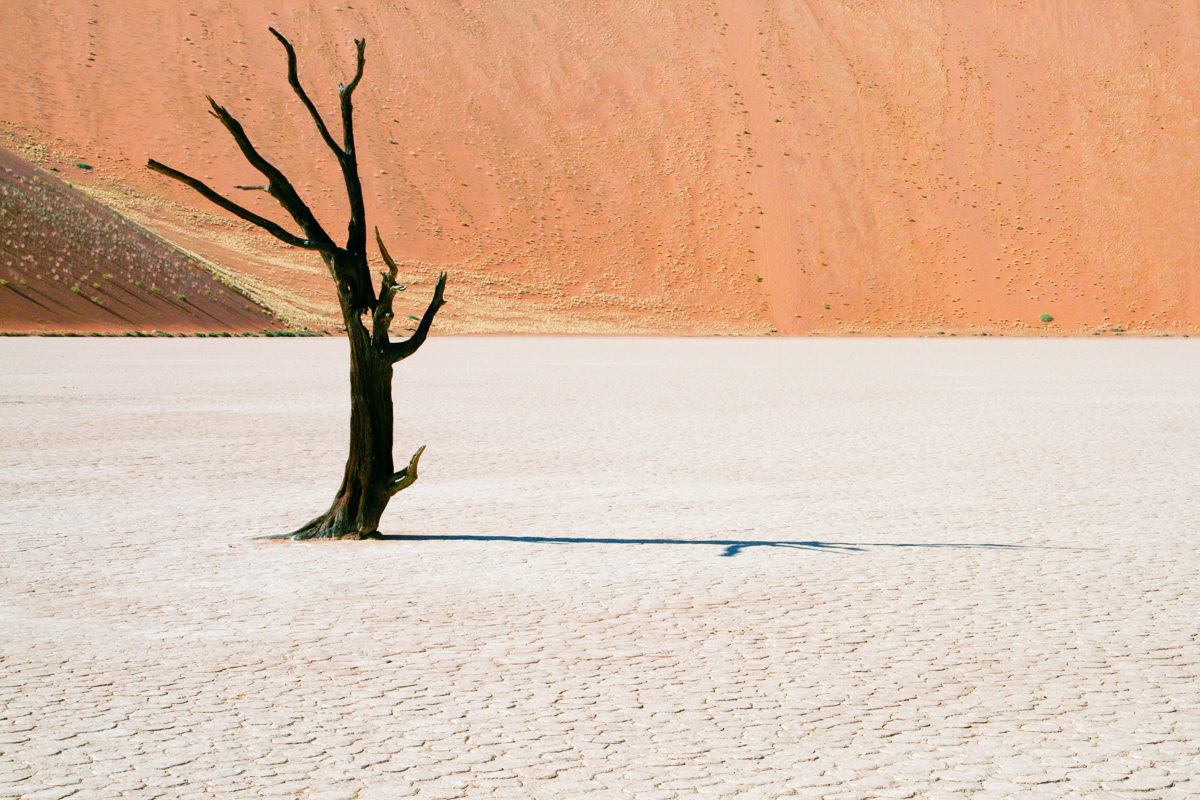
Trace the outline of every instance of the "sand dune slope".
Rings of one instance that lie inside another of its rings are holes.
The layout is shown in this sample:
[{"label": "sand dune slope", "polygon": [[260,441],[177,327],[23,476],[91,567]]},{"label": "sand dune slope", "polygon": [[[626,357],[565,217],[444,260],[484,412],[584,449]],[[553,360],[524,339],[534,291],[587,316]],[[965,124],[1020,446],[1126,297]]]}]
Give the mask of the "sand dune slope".
[{"label": "sand dune slope", "polygon": [[194,258],[139,227],[50,174],[40,171],[0,148],[0,323],[0,331],[144,331],[157,329],[170,332],[258,331],[280,327],[268,311],[217,279]]},{"label": "sand dune slope", "polygon": [[[335,166],[284,78],[282,52],[265,29],[272,24],[296,41],[310,93],[332,122],[336,83],[349,75],[355,35],[368,38],[367,74],[356,96],[360,156],[371,218],[409,260],[406,270],[419,296],[443,267],[454,273],[443,331],[808,333],[812,332],[1194,330],[1200,327],[1196,255],[1200,248],[1200,135],[1200,12],[1192,2],[900,0],[850,4],[826,0],[728,0],[660,3],[442,2],[262,6],[202,0],[183,5],[126,0],[86,8],[60,1],[17,0],[0,35],[0,78],[21,90],[0,96],[0,129],[13,147],[43,166],[95,165],[80,182],[131,217],[230,270],[294,322],[326,326],[335,310],[320,260],[277,244],[141,167],[148,156],[208,178],[225,192],[258,179],[204,108],[205,92],[228,106],[335,230],[347,213]],[[238,199],[277,216],[269,198],[251,193]]]}]

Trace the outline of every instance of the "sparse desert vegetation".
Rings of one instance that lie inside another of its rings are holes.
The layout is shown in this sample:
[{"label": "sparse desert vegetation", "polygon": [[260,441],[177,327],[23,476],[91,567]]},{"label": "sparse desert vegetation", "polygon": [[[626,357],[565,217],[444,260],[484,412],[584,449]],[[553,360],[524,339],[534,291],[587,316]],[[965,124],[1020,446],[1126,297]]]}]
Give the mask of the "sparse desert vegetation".
[{"label": "sparse desert vegetation", "polygon": [[126,331],[161,329],[179,332],[273,330],[283,328],[270,312],[219,280],[195,258],[136,225],[53,176],[39,170],[6,151],[0,150],[0,277],[0,332],[92,332],[120,334]]}]

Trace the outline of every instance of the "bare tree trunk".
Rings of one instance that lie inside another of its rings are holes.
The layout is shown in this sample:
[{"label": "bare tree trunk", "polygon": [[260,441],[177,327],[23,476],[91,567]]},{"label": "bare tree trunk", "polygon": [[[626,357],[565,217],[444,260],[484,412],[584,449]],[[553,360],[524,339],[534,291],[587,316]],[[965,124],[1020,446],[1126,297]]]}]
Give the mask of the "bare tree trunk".
[{"label": "bare tree trunk", "polygon": [[[342,484],[329,510],[289,535],[297,539],[332,538],[360,539],[378,535],[378,523],[391,497],[414,482],[423,446],[413,455],[406,469],[394,472],[392,378],[394,363],[414,353],[424,342],[437,311],[444,303],[445,272],[440,276],[431,301],[412,336],[396,343],[389,340],[393,298],[405,288],[396,283],[397,268],[376,228],[376,242],[387,267],[376,297],[367,259],[365,213],[354,144],[351,96],[362,76],[365,59],[365,40],[357,40],[357,72],[348,85],[338,85],[344,138],[341,145],[334,141],[317,109],[299,83],[296,54],[290,43],[274,29],[269,29],[287,51],[289,83],[311,115],[325,143],[334,152],[341,168],[351,211],[346,246],[336,246],[282,172],[257,152],[241,125],[228,111],[208,97],[213,112],[234,138],[247,160],[267,178],[267,186],[243,186],[238,189],[261,189],[276,199],[304,232],[302,237],[222,196],[197,179],[152,160],[147,163],[151,169],[185,183],[216,204],[294,246],[319,251],[333,277],[350,345],[351,413],[349,451]],[[369,315],[370,329],[362,320]]]},{"label": "bare tree trunk", "polygon": [[[373,346],[372,337],[359,318],[345,314],[350,305],[348,296],[342,296],[350,348],[351,414],[349,452],[342,483],[330,509],[292,534],[293,538],[367,538],[376,535],[380,518],[392,496],[416,480],[418,463],[424,446],[414,454],[405,470],[395,473],[393,459],[393,411],[392,390],[393,362],[386,351]],[[440,303],[445,276],[435,291],[435,300],[430,307],[435,314]],[[387,285],[394,281],[394,266],[389,258],[392,274],[384,276],[385,298]],[[377,332],[388,320],[381,318],[376,324]],[[391,317],[390,307],[379,317]]]},{"label": "bare tree trunk", "polygon": [[[392,365],[373,350],[364,330],[349,327],[350,351],[351,410],[349,451],[342,483],[329,510],[294,533],[294,538],[361,538],[370,536],[377,531],[380,518],[392,495],[389,488],[393,478],[393,438]],[[417,455],[409,466],[415,479]]]}]

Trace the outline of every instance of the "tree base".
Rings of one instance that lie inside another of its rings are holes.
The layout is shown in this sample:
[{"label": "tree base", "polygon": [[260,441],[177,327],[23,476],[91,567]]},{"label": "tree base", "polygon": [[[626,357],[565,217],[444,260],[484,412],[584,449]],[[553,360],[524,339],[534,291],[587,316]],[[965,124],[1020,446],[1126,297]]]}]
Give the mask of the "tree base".
[{"label": "tree base", "polygon": [[341,541],[378,540],[384,538],[377,530],[369,533],[353,532],[340,535],[327,534],[311,534],[300,532],[289,534],[279,538],[286,538],[296,541],[309,541],[314,540]]},{"label": "tree base", "polygon": [[[414,454],[406,468],[378,479],[356,483],[352,481],[353,473],[349,466],[343,486],[330,509],[297,530],[280,537],[300,541],[317,539],[338,540],[358,540],[383,538],[377,529],[378,523],[391,497],[414,483],[418,476],[419,460],[426,447],[422,445]],[[353,453],[349,464],[355,464]]]},{"label": "tree base", "polygon": [[330,512],[313,520],[299,529],[280,538],[286,538],[296,541],[319,540],[353,540],[376,539],[382,538],[377,529],[364,530],[352,524],[346,524],[345,519],[338,519],[343,515]]}]

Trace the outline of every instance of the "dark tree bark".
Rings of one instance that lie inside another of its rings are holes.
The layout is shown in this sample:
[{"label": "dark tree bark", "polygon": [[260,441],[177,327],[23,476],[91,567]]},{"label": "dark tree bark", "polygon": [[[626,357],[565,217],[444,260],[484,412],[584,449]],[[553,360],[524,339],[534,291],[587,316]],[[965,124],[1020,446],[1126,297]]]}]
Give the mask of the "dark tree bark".
[{"label": "dark tree bark", "polygon": [[260,227],[287,244],[318,252],[332,275],[350,344],[351,416],[349,453],[341,486],[330,509],[290,535],[293,539],[334,538],[360,539],[377,536],[379,520],[391,497],[415,481],[422,446],[401,471],[394,470],[392,378],[394,363],[413,354],[424,342],[436,313],[444,303],[445,272],[440,275],[430,303],[413,334],[405,340],[392,342],[389,337],[394,296],[405,288],[397,283],[397,267],[376,229],[376,243],[387,266],[377,296],[367,261],[367,237],[363,195],[358,173],[352,118],[352,95],[362,77],[365,60],[365,40],[356,40],[357,58],[355,73],[349,84],[339,86],[343,142],[338,145],[299,80],[296,53],[289,41],[272,28],[270,32],[281,42],[287,54],[289,83],[311,116],[321,137],[339,162],[351,211],[345,246],[336,245],[282,172],[257,151],[239,122],[209,96],[211,112],[231,134],[249,163],[267,179],[266,186],[241,186],[235,188],[263,190],[275,198],[302,231],[302,236],[229,200],[196,178],[150,159],[148,168],[181,182],[224,209]]}]

